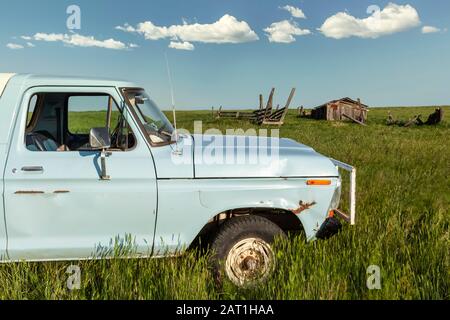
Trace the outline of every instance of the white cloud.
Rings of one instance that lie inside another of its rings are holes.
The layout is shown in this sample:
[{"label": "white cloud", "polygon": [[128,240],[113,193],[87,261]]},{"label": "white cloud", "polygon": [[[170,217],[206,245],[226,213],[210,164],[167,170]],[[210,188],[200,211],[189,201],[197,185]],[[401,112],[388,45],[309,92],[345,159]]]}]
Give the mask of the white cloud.
[{"label": "white cloud", "polygon": [[102,40],[104,41],[98,40],[91,36],[86,37],[78,34],[70,35],[68,39],[64,41],[66,43],[70,45],[84,47],[96,47],[108,49],[119,50],[123,50],[129,48],[125,44],[119,41],[112,39]]},{"label": "white cloud", "polygon": [[303,11],[299,8],[293,6],[287,5],[285,6],[280,8],[287,11],[295,18],[299,18],[306,19],[306,17]]},{"label": "white cloud", "polygon": [[169,45],[169,48],[171,48],[179,50],[184,50],[191,51],[195,49],[195,46],[192,44],[188,42],[177,42],[171,41]]},{"label": "white cloud", "polygon": [[299,36],[311,34],[311,31],[307,29],[302,29],[294,22],[287,20],[283,20],[283,21],[272,23],[269,27],[263,30],[267,33],[268,38],[270,42],[281,43],[291,43],[296,41],[295,36]]},{"label": "white cloud", "polygon": [[436,27],[430,26],[424,26],[422,29],[422,33],[424,34],[437,33],[441,31],[442,30]]},{"label": "white cloud", "polygon": [[24,49],[24,46],[19,44],[11,43],[9,43],[5,46],[8,48],[12,50],[17,50]]},{"label": "white cloud", "polygon": [[345,12],[340,12],[328,18],[323,24],[319,30],[327,37],[338,39],[347,38],[353,36],[363,38],[374,38],[399,32],[419,26],[421,22],[417,10],[410,5],[398,5],[390,2],[383,10],[374,10],[372,14],[367,18],[363,19],[356,18]]},{"label": "white cloud", "polygon": [[129,26],[123,27],[125,28],[120,29],[120,27],[116,27],[120,30],[130,32],[136,32],[143,35],[147,40],[156,40],[163,39],[169,37],[173,37],[173,35],[170,35],[167,27],[162,27],[156,26],[150,21],[145,21],[147,22],[139,23],[136,28]]},{"label": "white cloud", "polygon": [[139,48],[140,46],[136,44],[132,43],[130,43],[129,46],[131,48]]},{"label": "white cloud", "polygon": [[92,36],[84,36],[76,33],[70,34],[57,34],[53,33],[49,34],[45,33],[37,33],[31,38],[36,41],[57,42],[61,42],[65,44],[70,46],[83,47],[95,47],[116,50],[125,50],[133,47],[128,45],[127,45],[120,41],[114,40],[115,39],[99,40],[96,39]]},{"label": "white cloud", "polygon": [[140,23],[135,27],[126,24],[122,26],[117,26],[116,29],[128,32],[141,34],[148,40],[170,39],[177,48],[182,44],[186,47],[191,47],[183,43],[199,42],[204,43],[214,43],[218,44],[229,43],[241,43],[259,40],[258,36],[249,26],[246,21],[239,21],[234,17],[227,14],[213,24],[202,24],[196,23],[190,24],[184,21],[182,25],[160,26],[155,25],[150,21]]},{"label": "white cloud", "polygon": [[32,38],[37,41],[45,41],[49,42],[64,41],[65,37],[69,37],[68,35],[51,33],[52,34],[40,33],[36,33]]},{"label": "white cloud", "polygon": [[136,32],[136,29],[128,24],[129,23],[125,23],[124,26],[119,26],[115,27],[115,29],[120,30],[126,32]]},{"label": "white cloud", "polygon": [[33,43],[29,42],[27,42],[27,46],[33,48],[31,47],[35,47],[35,45]]},{"label": "white cloud", "polygon": [[32,37],[28,36],[21,36],[22,39],[28,41],[32,40]]}]

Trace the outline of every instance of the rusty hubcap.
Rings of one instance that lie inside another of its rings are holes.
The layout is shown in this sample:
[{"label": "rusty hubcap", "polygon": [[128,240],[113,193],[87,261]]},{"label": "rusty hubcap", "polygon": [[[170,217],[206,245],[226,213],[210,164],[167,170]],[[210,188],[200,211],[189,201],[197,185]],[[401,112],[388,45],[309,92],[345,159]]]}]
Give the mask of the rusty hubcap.
[{"label": "rusty hubcap", "polygon": [[231,249],[226,259],[225,270],[228,277],[234,284],[241,286],[251,284],[262,281],[269,275],[273,268],[274,262],[274,255],[271,246],[266,242],[261,239],[255,238],[249,238],[240,241]]}]

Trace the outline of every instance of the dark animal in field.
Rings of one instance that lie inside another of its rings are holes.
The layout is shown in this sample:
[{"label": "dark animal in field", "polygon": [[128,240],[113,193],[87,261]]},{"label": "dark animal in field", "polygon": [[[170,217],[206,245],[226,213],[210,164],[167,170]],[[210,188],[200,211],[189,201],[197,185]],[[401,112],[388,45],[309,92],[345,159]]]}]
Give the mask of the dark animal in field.
[{"label": "dark animal in field", "polygon": [[434,113],[429,116],[427,122],[426,120],[425,124],[430,125],[434,125],[438,124],[442,121],[443,121],[444,116],[444,112],[442,108],[437,108]]}]

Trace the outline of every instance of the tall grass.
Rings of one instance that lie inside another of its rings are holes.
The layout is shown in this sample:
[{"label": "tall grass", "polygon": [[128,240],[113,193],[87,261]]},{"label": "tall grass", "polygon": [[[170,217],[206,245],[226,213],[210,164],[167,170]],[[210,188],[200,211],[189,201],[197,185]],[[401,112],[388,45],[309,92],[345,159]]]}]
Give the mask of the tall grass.
[{"label": "tall grass", "polygon": [[[192,251],[179,258],[151,259],[119,259],[73,262],[81,267],[81,289],[72,291],[68,290],[66,284],[69,275],[65,273],[70,262],[0,264],[0,299],[450,299],[450,239],[449,235],[450,217],[450,108],[445,108],[446,122],[435,127],[389,127],[384,124],[387,109],[374,109],[370,112],[368,128],[353,124],[297,119],[294,112],[289,113],[286,124],[281,128],[281,135],[310,145],[323,154],[355,165],[358,169],[357,208],[357,226],[344,226],[342,231],[331,239],[307,243],[302,235],[277,244],[278,265],[274,277],[264,285],[251,290],[239,290],[228,284],[218,287],[214,286],[207,262],[208,256]],[[210,112],[197,111],[178,113],[178,126],[192,130],[194,120],[203,120],[203,130],[210,128],[223,129],[237,127],[248,129],[254,126],[246,122],[214,119]],[[366,285],[367,276],[366,271],[369,265],[378,265],[381,270],[381,290],[369,290]],[[434,110],[429,108],[391,108],[393,115],[406,119],[420,113],[426,115]]]}]

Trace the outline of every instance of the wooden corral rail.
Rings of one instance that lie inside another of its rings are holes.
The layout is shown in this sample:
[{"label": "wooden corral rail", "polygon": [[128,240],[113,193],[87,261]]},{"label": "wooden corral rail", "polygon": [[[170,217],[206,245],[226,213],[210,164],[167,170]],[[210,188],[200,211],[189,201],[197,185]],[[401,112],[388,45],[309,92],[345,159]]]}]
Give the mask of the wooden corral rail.
[{"label": "wooden corral rail", "polygon": [[216,118],[221,118],[248,119],[253,119],[254,117],[254,112],[238,111],[224,111],[221,106],[218,111],[216,115]]},{"label": "wooden corral rail", "polygon": [[284,108],[280,109],[279,104],[275,110],[273,108],[273,99],[275,91],[273,87],[270,94],[265,109],[263,103],[263,97],[261,94],[259,97],[259,109],[254,111],[225,111],[220,107],[215,117],[218,119],[222,118],[235,119],[248,120],[256,123],[260,125],[266,124],[267,125],[283,125],[285,117],[289,109],[290,104],[294,96],[296,88],[293,88],[286,104]]},{"label": "wooden corral rail", "polygon": [[284,108],[280,109],[277,106],[277,109],[269,114],[267,112],[263,120],[262,121],[262,124],[274,125],[278,125],[280,126],[284,124],[284,121],[290,105],[292,101],[295,94],[296,89],[294,87],[291,91],[291,92]]}]

